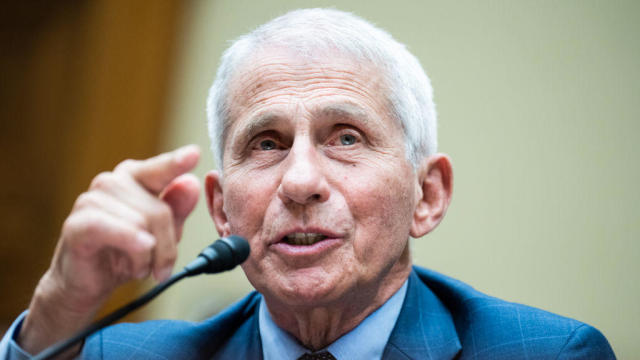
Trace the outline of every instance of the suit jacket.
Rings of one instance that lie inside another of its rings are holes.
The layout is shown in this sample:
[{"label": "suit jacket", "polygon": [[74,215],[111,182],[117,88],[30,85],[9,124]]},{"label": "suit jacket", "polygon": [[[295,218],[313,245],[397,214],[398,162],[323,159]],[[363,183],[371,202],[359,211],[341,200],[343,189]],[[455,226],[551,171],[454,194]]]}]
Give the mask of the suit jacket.
[{"label": "suit jacket", "polygon": [[[616,359],[606,339],[598,330],[584,323],[520,304],[507,302],[481,293],[461,282],[429,270],[415,267],[409,278],[407,293],[399,316],[383,354],[383,359]],[[198,323],[168,320],[150,321],[139,324],[120,324],[106,329],[88,339],[83,349],[83,358],[98,359],[262,359],[262,348],[258,325],[258,306],[261,300],[260,293],[254,292],[211,319]]]}]

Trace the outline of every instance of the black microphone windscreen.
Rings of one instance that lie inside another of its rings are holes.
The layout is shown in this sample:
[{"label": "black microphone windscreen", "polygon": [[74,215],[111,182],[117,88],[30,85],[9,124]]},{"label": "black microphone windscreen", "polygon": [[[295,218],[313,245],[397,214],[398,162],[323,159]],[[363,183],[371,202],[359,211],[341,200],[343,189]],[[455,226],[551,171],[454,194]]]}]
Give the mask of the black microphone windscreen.
[{"label": "black microphone windscreen", "polygon": [[197,258],[185,267],[185,271],[191,276],[203,273],[207,273],[211,274],[229,270],[245,261],[249,257],[250,249],[248,242],[242,237],[235,235],[221,238],[201,252]]}]

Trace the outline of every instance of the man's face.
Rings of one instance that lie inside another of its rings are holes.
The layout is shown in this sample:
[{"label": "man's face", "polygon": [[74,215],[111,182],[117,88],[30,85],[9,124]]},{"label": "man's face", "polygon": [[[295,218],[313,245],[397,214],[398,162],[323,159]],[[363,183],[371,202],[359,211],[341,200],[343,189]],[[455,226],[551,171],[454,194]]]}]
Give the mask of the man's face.
[{"label": "man's face", "polygon": [[246,237],[251,244],[251,256],[243,266],[249,280],[267,299],[294,306],[331,304],[388,282],[388,277],[409,266],[408,237],[414,210],[419,194],[416,176],[405,155],[404,139],[400,125],[389,114],[382,77],[376,69],[341,56],[328,56],[324,59],[304,60],[283,51],[263,52],[236,74],[231,90],[231,125],[226,137],[224,157],[223,208],[227,223],[219,228]]}]

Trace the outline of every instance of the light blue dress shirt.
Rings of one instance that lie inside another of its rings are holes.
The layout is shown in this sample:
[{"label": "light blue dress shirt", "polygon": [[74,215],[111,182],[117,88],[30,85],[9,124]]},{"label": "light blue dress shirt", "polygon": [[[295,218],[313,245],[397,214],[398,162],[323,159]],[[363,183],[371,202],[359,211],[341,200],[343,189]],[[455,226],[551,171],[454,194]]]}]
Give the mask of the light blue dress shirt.
[{"label": "light blue dress shirt", "polygon": [[[355,328],[338,339],[326,348],[336,359],[362,360],[381,359],[384,350],[401,310],[407,290],[408,279],[400,289],[379,308],[367,317]],[[271,316],[263,299],[259,309],[259,329],[261,338],[264,360],[293,360],[310,351],[303,346],[291,335],[276,325]]]}]

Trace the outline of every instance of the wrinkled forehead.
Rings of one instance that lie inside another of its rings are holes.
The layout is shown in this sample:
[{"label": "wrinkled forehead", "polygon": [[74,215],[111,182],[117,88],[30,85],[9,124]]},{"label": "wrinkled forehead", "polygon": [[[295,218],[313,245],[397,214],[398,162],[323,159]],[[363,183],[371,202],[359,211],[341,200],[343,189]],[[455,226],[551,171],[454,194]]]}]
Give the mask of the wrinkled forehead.
[{"label": "wrinkled forehead", "polygon": [[302,53],[289,49],[273,47],[266,49],[258,49],[240,62],[230,79],[227,102],[229,111],[228,123],[224,127],[223,136],[225,140],[234,121],[254,108],[273,101],[272,95],[283,88],[292,93],[299,92],[310,92],[330,84],[326,92],[316,91],[320,96],[313,97],[312,101],[321,102],[323,94],[328,97],[332,95],[331,88],[338,92],[347,88],[369,100],[368,105],[381,117],[392,118],[388,98],[389,89],[383,76],[384,70],[377,67],[370,61],[329,49]]},{"label": "wrinkled forehead", "polygon": [[349,55],[342,54],[335,50],[310,54],[302,54],[286,49],[273,48],[269,49],[261,49],[242,62],[231,78],[229,91],[231,104],[235,105],[245,99],[250,99],[271,86],[277,86],[288,85],[292,88],[300,88],[305,85],[308,80],[313,78],[337,81],[343,80],[356,82],[370,94],[381,99],[385,98],[385,85],[383,79],[382,72],[369,61],[357,59]]}]

